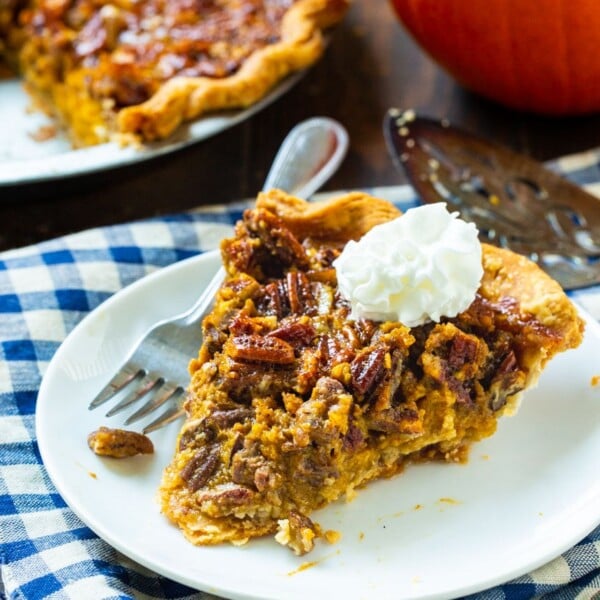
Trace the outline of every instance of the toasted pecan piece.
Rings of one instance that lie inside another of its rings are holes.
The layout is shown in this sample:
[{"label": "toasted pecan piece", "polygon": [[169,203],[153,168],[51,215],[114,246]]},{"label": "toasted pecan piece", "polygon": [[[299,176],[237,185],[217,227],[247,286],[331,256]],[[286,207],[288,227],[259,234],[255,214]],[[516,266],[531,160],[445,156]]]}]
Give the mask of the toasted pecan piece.
[{"label": "toasted pecan piece", "polygon": [[115,458],[122,458],[134,456],[140,454],[151,454],[155,451],[152,441],[146,435],[136,432],[127,430],[108,428],[103,426],[88,435],[88,445],[95,454],[102,456],[107,456]]}]

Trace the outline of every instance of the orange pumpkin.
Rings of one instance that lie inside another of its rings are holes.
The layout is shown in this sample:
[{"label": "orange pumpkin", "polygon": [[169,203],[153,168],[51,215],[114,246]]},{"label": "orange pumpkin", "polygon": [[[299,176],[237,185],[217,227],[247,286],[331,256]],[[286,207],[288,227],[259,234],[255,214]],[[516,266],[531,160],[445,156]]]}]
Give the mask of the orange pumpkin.
[{"label": "orange pumpkin", "polygon": [[513,108],[553,115],[582,114],[600,110],[600,0],[391,0],[398,16],[419,44],[443,67],[466,87]]}]

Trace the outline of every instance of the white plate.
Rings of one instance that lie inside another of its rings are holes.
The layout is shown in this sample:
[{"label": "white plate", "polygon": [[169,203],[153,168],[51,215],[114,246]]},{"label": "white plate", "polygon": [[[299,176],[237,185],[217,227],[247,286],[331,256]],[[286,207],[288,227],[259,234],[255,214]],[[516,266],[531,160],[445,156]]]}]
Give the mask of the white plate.
[{"label": "white plate", "polygon": [[337,598],[389,599],[446,597],[466,594],[497,584],[540,566],[575,544],[600,522],[600,387],[591,385],[592,376],[600,374],[600,326],[589,321],[583,346],[556,358],[542,376],[538,388],[527,393],[517,417],[503,419],[495,436],[474,446],[467,465],[427,464],[409,468],[397,478],[370,484],[350,503],[339,502],[314,515],[324,528],[341,531],[341,540],[332,546],[322,542],[308,557],[297,557],[270,539],[253,540],[245,546],[194,547],[160,515],[155,498],[162,468],[170,461],[179,422],[153,434],[156,455],[121,461],[101,459],[88,450],[85,437],[100,424],[121,425],[123,416],[104,419],[100,410],[88,412],[87,403],[104,382],[108,374],[93,374],[94,357],[107,338],[114,347],[107,369],[151,321],[188,307],[220,263],[217,253],[208,253],[158,271],[115,295],[88,316],[69,336],[50,364],[42,384],[37,405],[37,435],[43,460],[58,490],[74,511],[100,536],[129,557],[163,575],[196,588],[233,598],[300,599],[324,597],[325,590],[334,590]]},{"label": "white plate", "polygon": [[279,84],[273,91],[256,104],[245,110],[223,112],[201,118],[189,124],[181,126],[173,136],[163,142],[149,144],[142,150],[131,147],[122,147],[114,143],[110,143],[74,150],[65,135],[59,131],[56,135],[45,141],[36,141],[35,136],[45,127],[52,126],[52,121],[42,113],[30,110],[31,101],[18,79],[0,79],[0,185],[21,184],[84,174],[138,162],[177,150],[187,145],[210,137],[246,119],[266,106],[292,87],[304,73],[293,74]]}]

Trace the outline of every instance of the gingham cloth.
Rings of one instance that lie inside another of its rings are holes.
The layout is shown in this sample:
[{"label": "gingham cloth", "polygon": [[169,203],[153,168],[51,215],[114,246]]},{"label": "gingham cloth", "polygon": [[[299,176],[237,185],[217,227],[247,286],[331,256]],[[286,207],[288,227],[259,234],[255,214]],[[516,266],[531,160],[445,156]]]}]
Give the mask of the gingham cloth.
[{"label": "gingham cloth", "polygon": [[[138,566],[99,538],[75,516],[57,492],[44,469],[37,446],[34,419],[38,390],[44,373],[60,343],[87,313],[120,289],[151,272],[179,260],[216,247],[220,239],[231,232],[231,227],[248,203],[242,202],[151,220],[91,230],[0,254],[0,546],[1,572],[4,589],[0,596],[12,599],[184,599],[206,600],[215,597],[188,588]],[[587,599],[600,595],[600,527],[564,555],[532,573],[472,597],[480,599],[570,598]],[[582,184],[600,183],[599,152],[561,159],[555,166]],[[409,187],[369,190],[394,201],[404,210],[416,203]],[[591,313],[600,319],[600,286],[575,294]]]}]

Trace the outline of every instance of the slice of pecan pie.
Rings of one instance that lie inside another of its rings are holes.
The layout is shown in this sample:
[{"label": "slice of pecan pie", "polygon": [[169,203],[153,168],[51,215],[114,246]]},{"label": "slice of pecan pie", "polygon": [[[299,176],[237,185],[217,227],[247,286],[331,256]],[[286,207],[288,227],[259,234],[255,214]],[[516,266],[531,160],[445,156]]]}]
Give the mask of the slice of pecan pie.
[{"label": "slice of pecan pie", "polygon": [[[29,88],[45,107],[65,124],[75,145],[91,145],[115,138],[153,140],[165,138],[181,124],[209,111],[247,107],[260,99],[289,73],[306,68],[319,58],[324,48],[322,31],[338,22],[347,10],[347,0],[3,0],[0,4],[0,37],[7,37],[19,30],[23,42],[20,51],[20,67]],[[19,7],[19,24],[12,24]]]},{"label": "slice of pecan pie", "polygon": [[337,290],[334,261],[348,240],[359,238],[373,226],[400,215],[388,202],[354,192],[327,203],[308,203],[275,191],[260,195],[254,209],[246,211],[232,238],[225,241],[221,251],[228,275],[203,326],[204,341],[197,358],[190,362],[192,378],[186,408],[188,416],[179,436],[175,456],[165,471],[160,490],[162,510],[194,544],[241,543],[252,537],[279,531],[276,538],[299,553],[308,552],[322,531],[308,518],[312,511],[346,495],[367,481],[397,474],[407,462],[429,460],[462,461],[470,444],[494,433],[499,416],[514,411],[522,391],[534,384],[547,361],[556,353],[579,345],[584,325],[559,285],[524,257],[490,246],[483,246],[484,276],[471,307],[455,317],[410,328],[399,323],[349,319],[350,306]]}]

